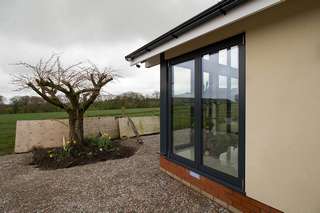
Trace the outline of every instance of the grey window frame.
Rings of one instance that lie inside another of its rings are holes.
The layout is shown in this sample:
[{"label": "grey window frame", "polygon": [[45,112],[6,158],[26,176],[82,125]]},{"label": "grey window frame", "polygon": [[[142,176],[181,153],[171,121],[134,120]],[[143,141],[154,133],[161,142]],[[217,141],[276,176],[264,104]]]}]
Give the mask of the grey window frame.
[{"label": "grey window frame", "polygon": [[[169,160],[188,168],[189,169],[241,193],[245,193],[245,33],[240,34],[224,40],[199,49],[175,58],[169,60],[165,60],[164,54],[160,54],[160,95],[161,93],[160,102],[160,153]],[[202,145],[202,105],[202,67],[201,56],[212,53],[222,49],[228,48],[235,45],[239,45],[239,139],[238,162],[238,177],[234,177],[217,170],[202,165],[202,156],[203,152]],[[172,144],[172,120],[171,116],[172,106],[172,98],[171,94],[172,88],[172,66],[193,59],[195,60],[195,104],[194,109],[197,113],[195,123],[195,161],[191,161],[176,155],[173,153]]]}]

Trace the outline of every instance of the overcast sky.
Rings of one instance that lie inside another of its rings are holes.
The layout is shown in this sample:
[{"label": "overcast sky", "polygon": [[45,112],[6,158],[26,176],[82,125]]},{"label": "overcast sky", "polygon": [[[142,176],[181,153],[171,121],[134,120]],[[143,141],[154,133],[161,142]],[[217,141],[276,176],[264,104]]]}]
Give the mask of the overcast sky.
[{"label": "overcast sky", "polygon": [[191,17],[216,3],[216,0],[104,0],[6,0],[0,0],[0,94],[9,98],[15,95],[27,95],[34,94],[30,91],[16,92],[10,82],[12,74],[23,71],[10,64],[20,61],[35,63],[42,57],[48,57],[53,53],[62,53],[62,58],[65,63],[88,59],[100,66],[106,66],[118,70],[124,76],[103,89],[105,93],[118,94],[128,91],[132,91],[150,94],[154,91],[159,89],[159,66],[147,69],[132,67],[125,61],[124,56]]}]

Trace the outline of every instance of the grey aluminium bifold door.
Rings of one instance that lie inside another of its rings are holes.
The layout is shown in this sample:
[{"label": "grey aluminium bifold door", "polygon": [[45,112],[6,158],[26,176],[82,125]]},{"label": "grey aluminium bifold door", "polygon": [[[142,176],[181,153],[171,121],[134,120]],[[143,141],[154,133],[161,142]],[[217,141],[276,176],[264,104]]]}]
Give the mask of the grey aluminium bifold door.
[{"label": "grey aluminium bifold door", "polygon": [[244,39],[244,34],[226,40],[198,50],[189,54],[170,60],[168,64],[169,80],[168,106],[169,120],[169,142],[168,157],[173,160],[178,162],[203,175],[213,179],[238,191],[244,192],[244,158],[245,108]]}]

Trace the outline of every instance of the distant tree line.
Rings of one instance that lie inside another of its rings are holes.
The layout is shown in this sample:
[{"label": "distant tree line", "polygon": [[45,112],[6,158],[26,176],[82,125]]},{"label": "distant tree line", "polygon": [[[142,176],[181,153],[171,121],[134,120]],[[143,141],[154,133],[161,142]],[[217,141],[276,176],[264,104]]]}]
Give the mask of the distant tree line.
[{"label": "distant tree line", "polygon": [[[159,107],[160,103],[160,93],[156,91],[151,95],[144,95],[140,93],[132,92],[127,92],[120,95],[106,95],[108,96],[101,95],[89,109],[90,110],[100,110],[115,109],[119,109],[123,107],[128,108],[140,108]],[[0,114],[30,113],[47,112],[57,112],[62,110],[55,106],[50,104],[45,101],[40,97],[36,96],[16,96],[10,99],[7,104],[4,97],[0,95]]]},{"label": "distant tree line", "polygon": [[8,104],[3,103],[5,102],[0,103],[0,112],[1,114],[5,114],[12,113],[12,114],[19,113],[25,113],[46,112],[50,112],[59,111],[58,108],[44,101],[41,97],[35,96],[16,96],[10,99]]}]

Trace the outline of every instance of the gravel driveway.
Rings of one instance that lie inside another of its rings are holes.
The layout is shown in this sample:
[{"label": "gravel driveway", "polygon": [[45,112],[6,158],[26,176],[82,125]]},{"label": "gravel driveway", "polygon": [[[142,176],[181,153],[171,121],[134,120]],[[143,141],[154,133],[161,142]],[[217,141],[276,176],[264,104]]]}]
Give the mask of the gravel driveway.
[{"label": "gravel driveway", "polygon": [[[9,155],[0,157],[0,212],[228,212],[217,204],[185,186],[163,173],[159,169],[159,135],[153,135],[144,137],[145,144],[141,147],[135,155],[129,158],[117,160],[113,160],[65,169],[46,171],[40,170],[29,165],[31,158],[30,154]],[[128,143],[133,143],[133,140],[128,140]]]}]

